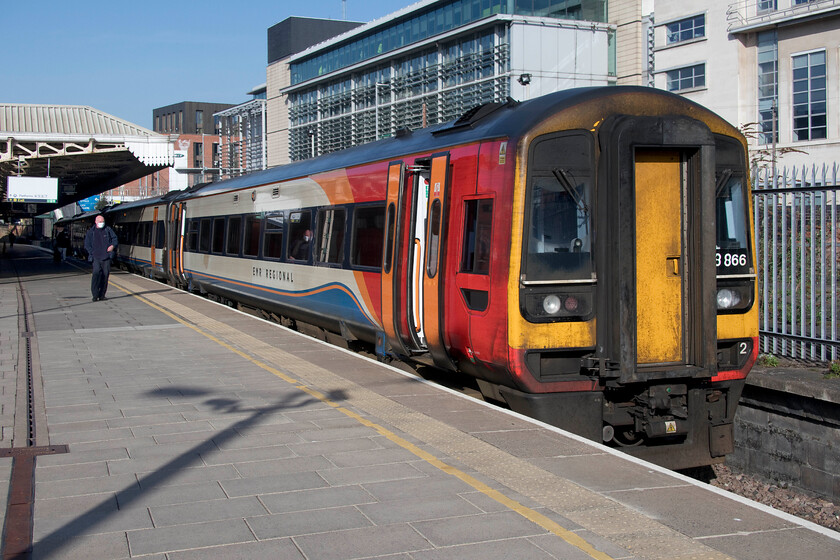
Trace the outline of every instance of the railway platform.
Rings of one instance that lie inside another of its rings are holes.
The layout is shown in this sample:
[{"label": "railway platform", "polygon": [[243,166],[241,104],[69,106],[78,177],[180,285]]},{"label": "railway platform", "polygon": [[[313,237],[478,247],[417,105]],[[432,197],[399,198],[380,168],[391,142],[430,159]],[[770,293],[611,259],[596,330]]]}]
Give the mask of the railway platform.
[{"label": "railway platform", "polygon": [[148,279],[114,271],[106,301],[91,302],[87,263],[53,264],[49,254],[19,244],[0,260],[0,425],[0,511],[4,524],[3,558],[165,559],[264,558],[301,559],[586,559],[835,559],[840,557],[840,535],[429,382],[391,367]]}]

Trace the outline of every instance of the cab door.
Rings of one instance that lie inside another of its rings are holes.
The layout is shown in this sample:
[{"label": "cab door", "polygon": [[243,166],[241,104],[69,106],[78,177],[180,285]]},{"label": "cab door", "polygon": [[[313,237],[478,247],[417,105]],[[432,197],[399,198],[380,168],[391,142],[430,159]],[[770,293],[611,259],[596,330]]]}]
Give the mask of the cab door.
[{"label": "cab door", "polygon": [[637,297],[636,308],[636,359],[639,366],[658,364],[685,364],[686,311],[684,286],[685,278],[684,255],[686,230],[684,216],[686,201],[684,196],[683,165],[680,152],[676,150],[637,149],[635,155],[635,172],[636,274]]}]

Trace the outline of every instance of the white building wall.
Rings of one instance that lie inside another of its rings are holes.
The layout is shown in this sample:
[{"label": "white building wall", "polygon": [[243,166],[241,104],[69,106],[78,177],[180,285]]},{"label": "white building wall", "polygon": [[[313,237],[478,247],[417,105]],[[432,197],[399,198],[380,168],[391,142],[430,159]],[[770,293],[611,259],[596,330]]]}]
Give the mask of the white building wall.
[{"label": "white building wall", "polygon": [[[511,98],[523,100],[574,87],[610,85],[608,62],[609,58],[608,45],[609,27],[604,24],[587,23],[579,26],[569,22],[532,18],[515,18],[510,25],[510,38]],[[524,73],[531,74],[531,83],[525,87],[516,80]]]},{"label": "white building wall", "polygon": [[[758,70],[740,67],[739,59],[742,48],[739,41],[729,35],[727,18],[728,0],[707,0],[700,2],[680,2],[662,0],[655,2],[655,87],[667,90],[667,75],[669,71],[698,64],[705,64],[705,86],[693,90],[677,92],[687,98],[711,109],[735,126],[745,124],[739,112],[741,84],[739,77],[742,72],[755,74]],[[669,45],[667,43],[667,25],[674,22],[701,14],[705,15],[705,37]]]}]

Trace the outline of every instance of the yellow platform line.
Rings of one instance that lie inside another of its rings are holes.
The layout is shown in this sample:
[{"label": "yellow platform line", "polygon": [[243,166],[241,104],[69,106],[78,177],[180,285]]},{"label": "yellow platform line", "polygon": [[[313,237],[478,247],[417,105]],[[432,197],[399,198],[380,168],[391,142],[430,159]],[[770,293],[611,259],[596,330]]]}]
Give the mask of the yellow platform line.
[{"label": "yellow platform line", "polygon": [[587,541],[546,516],[508,497],[466,473],[446,463],[389,430],[330,400],[326,395],[301,383],[277,369],[253,357],[148,299],[121,286],[116,282],[111,284],[125,293],[134,297],[181,324],[186,326],[232,352],[324,403],[332,407],[365,426],[371,428],[397,445],[442,471],[459,479],[471,487],[567,542],[596,560],[614,560],[612,557],[596,549]]}]

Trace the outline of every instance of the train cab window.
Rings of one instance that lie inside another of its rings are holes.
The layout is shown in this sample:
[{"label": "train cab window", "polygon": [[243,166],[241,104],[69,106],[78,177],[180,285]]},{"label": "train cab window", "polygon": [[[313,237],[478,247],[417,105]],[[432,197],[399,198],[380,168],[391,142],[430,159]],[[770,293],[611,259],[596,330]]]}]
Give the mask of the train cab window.
[{"label": "train cab window", "polygon": [[244,217],[243,255],[255,257],[258,256],[259,252],[260,228],[261,224],[259,217],[253,213]]},{"label": "train cab window", "polygon": [[225,218],[221,217],[213,218],[212,250],[213,253],[222,253],[224,248],[225,232]]},{"label": "train cab window", "polygon": [[195,252],[198,250],[198,242],[199,228],[200,224],[198,220],[189,220],[187,230],[186,249],[184,249],[188,251]]},{"label": "train cab window", "polygon": [[382,261],[382,248],[384,232],[384,205],[357,207],[353,214],[351,253],[351,265],[367,267],[381,267]]},{"label": "train cab window", "polygon": [[718,313],[743,312],[752,306],[754,298],[754,273],[752,265],[748,198],[748,192],[745,184],[746,176],[743,146],[737,140],[717,135],[715,156],[716,162],[715,176],[716,188],[715,217],[716,231],[716,267],[718,278]]},{"label": "train cab window", "polygon": [[464,232],[460,271],[477,274],[489,274],[490,268],[490,253],[493,206],[493,199],[482,199],[465,201],[465,209]]},{"label": "train cab window", "polygon": [[155,228],[155,248],[161,249],[165,247],[165,229],[163,221],[157,221]]},{"label": "train cab window", "polygon": [[242,233],[242,217],[240,216],[229,217],[228,222],[226,250],[226,254],[231,255],[239,255],[240,251],[240,244]]},{"label": "train cab window", "polygon": [[265,224],[263,238],[263,257],[270,259],[280,259],[282,255],[284,223],[284,214],[281,212],[270,212],[265,217]]},{"label": "train cab window", "polygon": [[340,264],[343,262],[346,213],[344,209],[325,209],[318,212],[317,217],[316,250],[316,260],[321,263]]},{"label": "train cab window", "polygon": [[549,134],[534,141],[529,156],[529,169],[525,226],[523,271],[526,281],[556,281],[591,278],[592,270],[591,246],[592,238],[591,220],[592,194],[592,139],[588,133]]},{"label": "train cab window", "polygon": [[289,233],[288,248],[287,253],[289,260],[298,261],[309,261],[311,254],[312,241],[311,222],[311,211],[290,212],[288,225]]},{"label": "train cab window", "polygon": [[209,254],[211,245],[212,221],[208,218],[203,218],[200,222],[198,251]]}]

